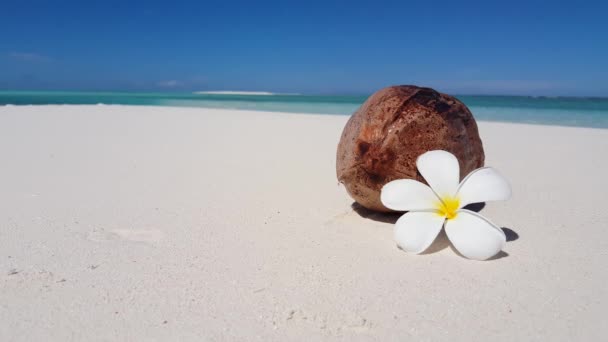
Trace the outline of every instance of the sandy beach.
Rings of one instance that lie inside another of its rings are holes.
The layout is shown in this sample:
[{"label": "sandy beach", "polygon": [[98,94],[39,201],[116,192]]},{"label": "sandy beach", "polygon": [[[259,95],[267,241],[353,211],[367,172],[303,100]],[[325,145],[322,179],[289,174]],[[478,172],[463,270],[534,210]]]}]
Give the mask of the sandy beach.
[{"label": "sandy beach", "polygon": [[604,308],[608,303],[608,254],[606,193],[608,189],[608,130],[484,122],[478,123],[486,154],[486,163],[500,170],[512,183],[514,197],[508,202],[488,203],[480,212],[505,229],[508,238],[507,247],[496,259],[484,262],[472,261],[456,255],[443,236],[425,255],[411,256],[395,247],[392,224],[398,216],[374,214],[357,208],[335,177],[335,152],[347,116],[313,115],[210,109],[133,106],[47,106],[0,106],[0,341],[164,341],[237,340],[256,341],[319,340],[438,341],[591,341],[604,339],[608,332]]}]

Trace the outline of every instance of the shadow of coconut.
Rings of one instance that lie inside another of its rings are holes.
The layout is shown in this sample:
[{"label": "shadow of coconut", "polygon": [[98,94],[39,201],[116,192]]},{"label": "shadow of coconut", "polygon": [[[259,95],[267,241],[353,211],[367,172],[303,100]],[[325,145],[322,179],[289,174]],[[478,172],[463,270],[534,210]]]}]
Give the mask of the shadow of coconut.
[{"label": "shadow of coconut", "polygon": [[351,207],[360,217],[371,220],[386,223],[394,224],[403,214],[402,212],[394,212],[386,213],[374,211],[366,208],[356,202],[351,203]]}]

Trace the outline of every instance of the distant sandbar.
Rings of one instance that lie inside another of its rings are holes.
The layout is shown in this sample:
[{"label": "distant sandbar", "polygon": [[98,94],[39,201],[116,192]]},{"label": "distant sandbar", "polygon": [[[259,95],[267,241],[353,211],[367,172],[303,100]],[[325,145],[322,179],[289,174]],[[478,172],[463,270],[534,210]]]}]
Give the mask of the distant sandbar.
[{"label": "distant sandbar", "polygon": [[193,93],[198,94],[203,94],[224,95],[300,95],[296,93],[276,93],[260,91],[198,91]]}]

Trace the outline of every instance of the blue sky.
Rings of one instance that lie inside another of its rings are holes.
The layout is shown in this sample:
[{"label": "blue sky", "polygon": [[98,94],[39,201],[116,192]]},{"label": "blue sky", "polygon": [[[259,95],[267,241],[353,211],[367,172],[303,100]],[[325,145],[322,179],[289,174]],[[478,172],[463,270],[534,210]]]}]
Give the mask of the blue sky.
[{"label": "blue sky", "polygon": [[385,86],[395,84],[420,84],[457,94],[498,94],[608,96],[608,5],[598,2],[527,2],[401,1],[392,2],[268,1],[99,1],[20,1],[3,1],[0,7],[0,89],[170,91],[215,90],[241,90],[332,94],[341,93],[366,94]]}]

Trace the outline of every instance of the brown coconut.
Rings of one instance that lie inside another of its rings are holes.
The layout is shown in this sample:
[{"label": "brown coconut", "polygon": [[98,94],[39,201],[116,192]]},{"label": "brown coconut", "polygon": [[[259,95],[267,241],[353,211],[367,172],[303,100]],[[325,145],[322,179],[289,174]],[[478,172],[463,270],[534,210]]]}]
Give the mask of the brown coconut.
[{"label": "brown coconut", "polygon": [[419,155],[431,150],[447,150],[459,159],[461,179],[471,171],[484,165],[484,153],[476,122],[468,108],[454,97],[440,93],[432,89],[413,86],[392,86],[376,92],[351,116],[344,129],[337,149],[337,176],[339,181],[344,184],[351,197],[360,204],[368,209],[385,212],[391,211],[380,203],[380,189],[391,180],[407,178],[425,182],[416,167],[416,160]]}]

